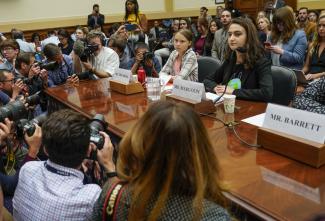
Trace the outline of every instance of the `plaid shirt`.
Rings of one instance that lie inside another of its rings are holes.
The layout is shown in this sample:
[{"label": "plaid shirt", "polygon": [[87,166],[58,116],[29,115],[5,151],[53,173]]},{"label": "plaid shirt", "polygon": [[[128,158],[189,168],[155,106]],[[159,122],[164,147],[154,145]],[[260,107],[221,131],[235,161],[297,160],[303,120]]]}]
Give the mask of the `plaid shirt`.
[{"label": "plaid shirt", "polygon": [[57,221],[65,220],[74,221],[89,220],[93,211],[93,207],[101,192],[101,188],[95,184],[91,184],[83,185],[84,174],[78,170],[58,165],[48,160],[47,162],[41,161],[28,162],[21,168],[18,183],[13,200],[14,211],[13,212],[14,220],[18,221],[22,220],[27,221]]},{"label": "plaid shirt", "polygon": [[[177,75],[179,76],[183,79],[197,82],[198,80],[198,64],[196,55],[194,51],[190,48],[185,53],[182,58],[181,65],[181,69],[179,74]],[[170,55],[168,60],[167,62],[162,69],[160,73],[161,74],[170,75],[175,76],[176,74],[174,68],[174,63],[178,55],[178,53],[175,49]]]},{"label": "plaid shirt", "polygon": [[[67,78],[73,74],[73,62],[70,56],[63,54],[63,59],[64,59],[57,69],[48,71],[48,77],[49,85],[58,85],[62,84],[66,82]],[[45,63],[48,63],[48,61],[45,61]]]}]

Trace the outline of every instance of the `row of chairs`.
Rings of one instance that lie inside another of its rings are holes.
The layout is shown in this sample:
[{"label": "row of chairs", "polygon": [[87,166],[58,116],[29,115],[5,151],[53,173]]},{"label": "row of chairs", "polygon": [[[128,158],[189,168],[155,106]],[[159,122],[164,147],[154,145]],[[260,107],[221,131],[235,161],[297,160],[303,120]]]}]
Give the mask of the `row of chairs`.
[{"label": "row of chairs", "polygon": [[[289,105],[293,98],[295,94],[297,85],[297,81],[295,73],[290,69],[280,66],[272,66],[271,71],[273,82],[273,97],[271,103],[283,105]],[[198,59],[198,78],[199,82],[203,82],[206,76],[215,73],[217,69],[221,66],[221,62],[215,58],[211,57],[200,56]]]}]

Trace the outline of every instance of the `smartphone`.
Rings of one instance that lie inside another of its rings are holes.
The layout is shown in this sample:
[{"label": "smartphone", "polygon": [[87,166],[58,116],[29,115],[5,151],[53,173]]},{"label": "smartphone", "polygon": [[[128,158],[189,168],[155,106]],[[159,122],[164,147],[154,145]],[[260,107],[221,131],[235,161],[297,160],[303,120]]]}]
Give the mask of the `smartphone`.
[{"label": "smartphone", "polygon": [[264,42],[264,46],[267,47],[271,47],[273,45],[269,42]]},{"label": "smartphone", "polygon": [[134,24],[126,24],[124,25],[126,30],[129,31],[133,31],[138,27]]}]

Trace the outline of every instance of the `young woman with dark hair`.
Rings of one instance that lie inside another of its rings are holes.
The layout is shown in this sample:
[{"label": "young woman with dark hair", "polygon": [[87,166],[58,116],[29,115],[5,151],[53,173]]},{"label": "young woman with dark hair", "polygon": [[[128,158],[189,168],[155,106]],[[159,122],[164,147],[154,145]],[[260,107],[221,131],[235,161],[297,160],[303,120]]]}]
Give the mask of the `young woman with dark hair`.
[{"label": "young woman with dark hair", "polygon": [[70,34],[64,29],[60,29],[58,32],[58,38],[60,42],[58,46],[60,47],[63,54],[70,55],[70,54],[72,51],[74,42],[73,41],[71,38]]},{"label": "young woman with dark hair", "polygon": [[270,41],[272,45],[266,45],[266,49],[271,52],[272,64],[284,66],[292,69],[296,69],[301,70],[304,63],[307,46],[307,40],[305,32],[303,30],[299,30],[297,26],[294,18],[292,9],[287,6],[280,8],[275,12],[272,21],[272,25],[271,36]]},{"label": "young woman with dark hair", "polygon": [[[205,17],[200,17],[197,22],[197,29],[199,34],[197,38],[195,39],[194,44],[194,50],[197,55],[206,55],[206,49],[205,44],[206,46],[207,37],[209,30],[208,26],[208,22]],[[211,47],[207,49],[208,53],[210,50],[210,54],[211,56],[211,51],[212,45],[209,46]]]},{"label": "young woman with dark hair", "polygon": [[[183,104],[164,101],[160,101],[152,104],[143,116],[124,136],[120,144],[116,168],[119,179],[123,182],[123,188],[117,198],[118,202],[112,211],[116,220],[126,220],[130,221],[143,220],[153,221],[158,220],[174,220],[178,218],[184,220],[220,220],[229,221],[230,217],[224,208],[227,204],[222,192],[220,170],[217,159],[207,132],[198,114],[191,108]],[[109,181],[104,187],[101,195],[94,208],[92,220],[102,220],[108,216],[109,206],[105,207],[105,199],[109,192],[114,186],[115,181]]]},{"label": "young woman with dark hair", "polygon": [[124,22],[130,24],[135,24],[138,26],[139,30],[139,31],[146,32],[147,30],[147,19],[145,15],[140,12],[138,2],[137,0],[126,0],[125,5],[125,11]]},{"label": "young woman with dark hair", "polygon": [[228,43],[229,49],[224,62],[220,68],[213,74],[207,77],[204,81],[205,86],[207,90],[220,94],[224,93],[229,94],[234,94],[237,98],[242,99],[264,101],[269,101],[272,99],[273,91],[273,85],[271,73],[271,62],[265,57],[264,50],[259,41],[257,31],[251,19],[247,18],[238,18],[233,19],[228,30]]}]

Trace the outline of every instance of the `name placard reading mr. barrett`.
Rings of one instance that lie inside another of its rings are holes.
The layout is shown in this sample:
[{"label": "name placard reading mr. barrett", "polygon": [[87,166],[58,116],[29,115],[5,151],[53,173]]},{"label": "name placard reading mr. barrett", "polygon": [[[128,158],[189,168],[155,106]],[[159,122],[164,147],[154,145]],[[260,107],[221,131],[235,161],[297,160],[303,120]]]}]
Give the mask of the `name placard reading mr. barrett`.
[{"label": "name placard reading mr. barrett", "polygon": [[130,81],[132,74],[130,70],[122,69],[118,68],[116,71],[116,72],[113,77],[113,80],[115,80],[122,83],[128,84]]},{"label": "name placard reading mr. barrett", "polygon": [[186,80],[179,79],[175,79],[173,83],[173,89],[172,94],[177,96],[193,100],[200,103],[202,98],[205,99],[205,89],[203,83],[199,83]]},{"label": "name placard reading mr. barrett", "polygon": [[264,121],[263,127],[266,128],[281,132],[308,140],[323,144],[325,140],[325,115],[318,114],[297,109],[287,107],[273,104],[268,104]]}]

